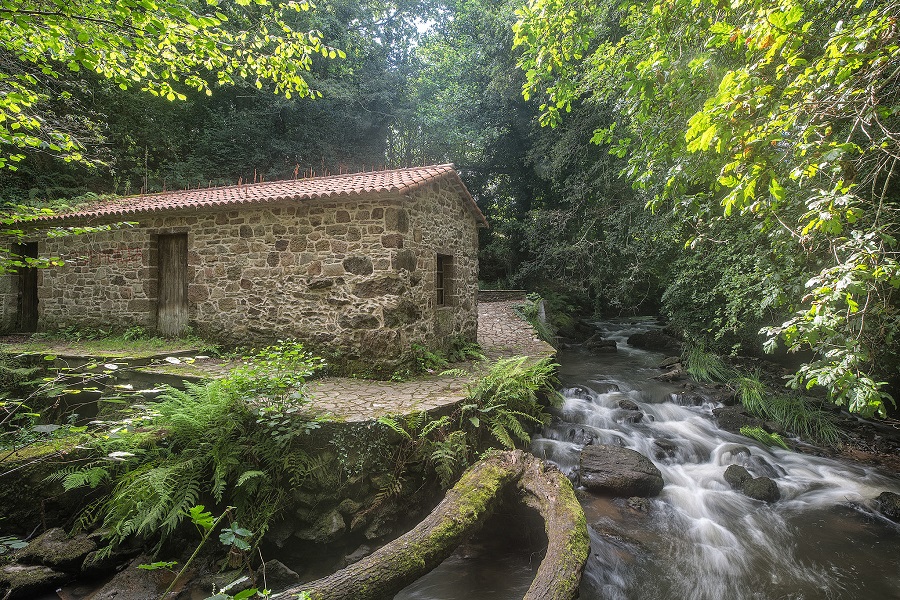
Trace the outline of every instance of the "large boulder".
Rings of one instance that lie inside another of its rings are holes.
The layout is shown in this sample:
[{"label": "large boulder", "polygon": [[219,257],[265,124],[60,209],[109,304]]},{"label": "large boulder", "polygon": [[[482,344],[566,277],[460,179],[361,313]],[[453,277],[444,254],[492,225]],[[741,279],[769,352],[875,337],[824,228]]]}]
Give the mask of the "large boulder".
[{"label": "large boulder", "polygon": [[640,496],[645,497],[658,495],[663,488],[664,484],[661,472],[650,460],[636,451],[611,445],[590,445],[582,450],[580,461],[580,472],[581,484],[593,492],[620,497]]},{"label": "large boulder", "polygon": [[631,346],[647,350],[659,352],[672,351],[681,351],[681,342],[669,335],[661,331],[652,330],[646,332],[638,333],[633,335],[628,338],[627,343]]},{"label": "large boulder", "polygon": [[36,565],[44,565],[59,571],[78,572],[87,555],[97,549],[97,544],[88,536],[83,534],[70,538],[62,528],[51,528],[32,541],[29,545],[18,553],[16,558],[19,562]]},{"label": "large boulder", "polygon": [[900,494],[886,491],[879,495],[877,499],[879,512],[887,518],[900,522]]}]

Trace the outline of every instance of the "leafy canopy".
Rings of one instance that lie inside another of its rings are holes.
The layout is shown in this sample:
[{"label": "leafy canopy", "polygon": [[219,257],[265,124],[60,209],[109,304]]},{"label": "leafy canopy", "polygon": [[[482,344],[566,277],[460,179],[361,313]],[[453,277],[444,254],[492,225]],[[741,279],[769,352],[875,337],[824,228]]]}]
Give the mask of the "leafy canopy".
[{"label": "leafy canopy", "polygon": [[57,98],[53,83],[65,72],[91,71],[118,84],[123,90],[133,86],[170,100],[185,99],[188,90],[210,93],[214,85],[228,85],[242,79],[262,88],[265,82],[284,97],[319,95],[304,78],[316,53],[328,58],[344,57],[344,52],[325,45],[320,32],[295,30],[296,15],[313,7],[309,1],[229,0],[0,0],[0,163],[0,167],[13,168],[23,157],[21,150],[29,148],[47,151],[71,161],[86,161],[81,144],[69,119],[49,119],[45,104]]},{"label": "leafy canopy", "polygon": [[877,378],[896,357],[898,318],[895,296],[900,283],[897,243],[897,162],[900,157],[898,94],[900,90],[900,4],[894,1],[738,0],[726,3],[710,0],[685,0],[572,3],[565,0],[532,0],[518,12],[516,43],[522,50],[520,65],[525,73],[524,96],[541,96],[541,123],[555,126],[577,102],[614,102],[618,117],[594,133],[594,142],[610,144],[612,152],[629,160],[625,173],[654,210],[670,210],[693,225],[689,246],[705,243],[710,224],[738,213],[753,220],[752,235],[765,237],[775,253],[803,257],[805,290],[786,304],[795,314],[781,325],[768,328],[771,348],[779,338],[792,350],[811,348],[818,356],[797,372],[795,385],[827,387],[834,401],[866,414],[883,413],[888,397]]}]

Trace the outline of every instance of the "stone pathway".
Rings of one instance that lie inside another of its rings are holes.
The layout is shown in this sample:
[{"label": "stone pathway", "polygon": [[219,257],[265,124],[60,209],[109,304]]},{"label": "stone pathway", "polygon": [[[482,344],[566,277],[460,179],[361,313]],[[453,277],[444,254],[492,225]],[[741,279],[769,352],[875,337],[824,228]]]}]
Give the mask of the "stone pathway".
[{"label": "stone pathway", "polygon": [[[407,414],[414,411],[433,410],[454,405],[465,399],[468,386],[486,366],[466,364],[469,376],[432,376],[404,382],[387,382],[347,378],[329,377],[313,381],[309,385],[314,407],[335,417],[350,422],[366,421],[390,414]],[[556,354],[553,347],[539,339],[530,325],[515,314],[512,307],[522,301],[479,302],[479,325],[478,342],[489,361],[511,356],[526,355],[536,360]]]}]

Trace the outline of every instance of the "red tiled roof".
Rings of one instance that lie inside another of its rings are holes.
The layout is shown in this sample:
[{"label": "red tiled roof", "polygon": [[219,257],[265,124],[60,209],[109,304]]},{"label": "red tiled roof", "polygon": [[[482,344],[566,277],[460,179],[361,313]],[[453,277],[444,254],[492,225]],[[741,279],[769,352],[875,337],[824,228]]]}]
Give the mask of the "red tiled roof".
[{"label": "red tiled roof", "polygon": [[445,178],[449,179],[482,226],[487,226],[486,220],[452,164],[439,165],[288,180],[160,193],[105,200],[73,212],[43,217],[39,221],[89,221],[98,219],[125,218],[144,214],[189,209],[199,209],[268,203],[277,201],[339,198],[387,193],[407,194],[431,182]]}]

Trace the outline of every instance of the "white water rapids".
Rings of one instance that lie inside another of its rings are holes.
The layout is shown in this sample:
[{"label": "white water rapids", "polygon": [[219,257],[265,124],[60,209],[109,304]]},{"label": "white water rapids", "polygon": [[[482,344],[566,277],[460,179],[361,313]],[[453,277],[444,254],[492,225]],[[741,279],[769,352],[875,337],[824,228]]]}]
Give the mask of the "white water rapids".
[{"label": "white water rapids", "polygon": [[[645,512],[631,508],[624,502],[583,494],[582,501],[590,528],[592,546],[582,583],[583,600],[881,600],[900,599],[900,527],[873,513],[872,499],[883,491],[900,492],[900,480],[857,465],[776,449],[768,449],[747,438],[718,429],[712,416],[713,403],[685,407],[677,403],[676,386],[652,380],[664,355],[632,348],[625,342],[630,335],[654,326],[650,321],[600,324],[605,336],[617,340],[618,352],[598,355],[564,350],[559,358],[565,404],[555,412],[554,422],[532,441],[532,452],[556,463],[568,475],[577,470],[582,444],[591,438],[597,444],[616,444],[638,451],[652,460],[662,473],[666,487]],[[477,572],[482,579],[491,556],[468,560],[480,562],[477,571],[458,555],[396,597],[407,600],[520,599],[529,579],[528,569],[510,570],[510,564],[499,562],[490,584],[462,585]],[[781,499],[773,505],[754,500],[732,489],[724,480],[724,470],[732,463],[743,465],[756,476],[771,476],[780,488]],[[636,403],[645,416],[635,424],[618,405],[624,399]]]}]

